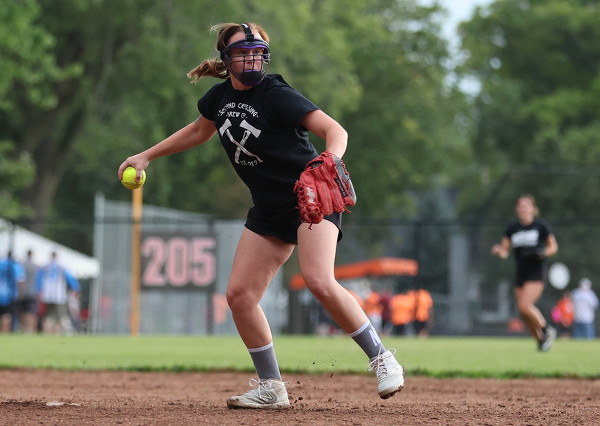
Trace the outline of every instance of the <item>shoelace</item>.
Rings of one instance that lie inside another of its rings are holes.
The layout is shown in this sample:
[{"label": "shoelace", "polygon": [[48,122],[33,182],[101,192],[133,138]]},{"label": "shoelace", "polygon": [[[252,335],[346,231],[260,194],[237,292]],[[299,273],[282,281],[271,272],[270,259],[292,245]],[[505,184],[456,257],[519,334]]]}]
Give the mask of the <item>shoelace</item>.
[{"label": "shoelace", "polygon": [[[266,389],[273,389],[273,384],[272,380],[268,379],[258,379],[252,378],[249,380],[249,384],[253,389],[245,393],[250,393],[256,391],[258,392],[258,396],[261,397],[261,389],[265,388]],[[283,385],[285,385],[289,382],[283,382],[282,381]]]},{"label": "shoelace", "polygon": [[389,354],[381,353],[369,363],[368,371],[372,371],[375,370],[377,377],[383,376],[383,375],[387,376],[387,368],[384,359],[394,355],[396,351],[395,347],[387,350],[391,353]]}]

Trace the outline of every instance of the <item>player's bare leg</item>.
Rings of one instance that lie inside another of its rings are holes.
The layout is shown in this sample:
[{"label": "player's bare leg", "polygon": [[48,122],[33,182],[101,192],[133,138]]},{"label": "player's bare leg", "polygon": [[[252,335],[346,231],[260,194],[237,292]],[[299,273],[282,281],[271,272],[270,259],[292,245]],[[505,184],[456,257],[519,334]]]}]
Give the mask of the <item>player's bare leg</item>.
[{"label": "player's bare leg", "polygon": [[268,285],[281,266],[289,258],[295,246],[275,238],[260,236],[244,227],[235,255],[226,295],[229,306],[232,311],[233,318],[240,336],[248,348],[262,347],[272,341],[272,336],[268,322],[259,304],[260,300],[264,294]]},{"label": "player's bare leg", "polygon": [[7,314],[0,316],[0,332],[5,333],[10,333],[11,329],[12,316],[10,314]]},{"label": "player's bare leg", "polygon": [[521,287],[515,288],[516,301],[518,310],[522,318],[533,337],[539,340],[541,339],[541,329],[546,325],[543,317],[540,311],[535,305],[536,301],[541,297],[543,290],[543,283],[539,282],[527,282]]},{"label": "player's bare leg", "polygon": [[524,322],[531,334],[539,343],[541,350],[548,350],[552,344],[555,336],[555,330],[548,325],[545,319],[535,304],[542,294],[544,287],[543,282],[539,281],[527,281],[519,288],[515,288],[515,292],[518,310]]},{"label": "player's bare leg", "polygon": [[338,229],[332,222],[324,220],[318,224],[313,224],[309,230],[308,224],[302,224],[298,230],[298,256],[301,272],[308,288],[336,322],[349,336],[353,338],[365,352],[370,359],[369,370],[373,370],[377,378],[378,392],[381,398],[386,399],[393,395],[404,387],[404,370],[398,363],[394,356],[395,350],[386,350],[379,337],[366,315],[354,297],[336,281],[334,273],[335,254],[337,245]]},{"label": "player's bare leg", "polygon": [[312,229],[308,229],[308,224],[302,224],[298,231],[298,258],[301,271],[308,288],[311,292],[324,307],[340,327],[347,333],[351,333],[356,330],[368,320],[366,315],[354,297],[334,279],[334,267],[338,232],[338,228],[331,222],[324,220],[318,224],[313,224]]},{"label": "player's bare leg", "polygon": [[47,317],[43,320],[42,330],[44,334],[58,334],[58,328],[57,323],[54,319]]},{"label": "player's bare leg", "polygon": [[241,395],[232,397],[227,400],[227,408],[285,408],[290,406],[285,384],[281,379],[272,343],[272,334],[266,317],[259,303],[269,283],[283,263],[288,259],[295,246],[275,238],[262,236],[244,228],[236,251],[226,296],[237,329],[253,359],[259,379],[251,379],[250,384],[255,388]]},{"label": "player's bare leg", "polygon": [[37,316],[33,313],[29,312],[26,312],[22,314],[22,322],[23,332],[28,334],[35,333],[36,331]]}]

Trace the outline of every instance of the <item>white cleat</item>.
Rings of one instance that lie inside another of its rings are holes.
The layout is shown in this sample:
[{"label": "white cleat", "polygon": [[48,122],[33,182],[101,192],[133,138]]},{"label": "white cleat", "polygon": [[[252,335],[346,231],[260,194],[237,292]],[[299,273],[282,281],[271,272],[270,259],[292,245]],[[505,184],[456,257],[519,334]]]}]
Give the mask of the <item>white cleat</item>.
[{"label": "white cleat", "polygon": [[539,344],[539,350],[544,352],[549,350],[552,346],[556,338],[557,333],[555,329],[551,326],[548,326],[543,334],[543,338],[541,342]]},{"label": "white cleat", "polygon": [[370,371],[374,371],[377,379],[378,391],[379,396],[383,399],[387,399],[403,389],[404,385],[404,369],[397,361],[394,355],[396,351],[395,349],[390,349],[371,359],[368,370]]},{"label": "white cleat", "polygon": [[233,396],[227,400],[227,408],[245,408],[268,409],[275,409],[288,408],[290,405],[286,388],[284,382],[276,379],[250,379],[250,385],[254,388],[240,396]]}]

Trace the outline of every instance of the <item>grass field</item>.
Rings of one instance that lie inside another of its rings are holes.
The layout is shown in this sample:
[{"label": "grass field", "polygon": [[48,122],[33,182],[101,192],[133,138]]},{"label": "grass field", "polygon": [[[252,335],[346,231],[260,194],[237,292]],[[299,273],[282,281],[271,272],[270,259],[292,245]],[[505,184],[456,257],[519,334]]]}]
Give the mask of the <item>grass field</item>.
[{"label": "grass field", "polygon": [[[0,335],[0,368],[46,368],[78,370],[185,371],[207,371],[214,370],[253,371],[251,360],[240,339],[234,336],[221,337],[185,336],[131,336],[80,335],[74,336]],[[482,377],[505,378],[542,377],[600,378],[600,340],[582,341],[559,339],[552,349],[545,353],[538,352],[532,340],[528,338],[463,338],[431,337],[427,339],[403,338],[384,338],[384,345],[397,349],[397,357],[406,370],[407,374],[436,377]],[[275,348],[282,371],[290,373],[366,373],[367,359],[360,349],[347,337],[276,336]]]}]

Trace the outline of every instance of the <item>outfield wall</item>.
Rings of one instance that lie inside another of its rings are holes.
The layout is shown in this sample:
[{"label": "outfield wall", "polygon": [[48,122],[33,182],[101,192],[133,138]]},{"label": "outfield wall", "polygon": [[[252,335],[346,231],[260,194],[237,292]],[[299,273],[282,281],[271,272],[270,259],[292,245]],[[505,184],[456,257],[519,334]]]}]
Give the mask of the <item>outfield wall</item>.
[{"label": "outfield wall", "polygon": [[[168,285],[149,287],[142,287],[140,299],[140,314],[139,329],[141,334],[232,334],[236,332],[225,298],[225,291],[236,245],[243,227],[243,220],[215,220],[209,216],[144,205],[141,226],[143,235],[173,236],[188,237],[193,235],[215,237],[216,243],[213,251],[216,273],[215,282],[206,288],[196,287],[192,284],[179,287]],[[132,203],[107,200],[99,193],[96,197],[94,236],[94,256],[100,261],[100,273],[94,283],[90,300],[90,331],[97,333],[126,334],[130,332],[132,281]],[[282,278],[280,272],[274,278],[261,304],[270,320],[274,334],[283,329],[287,320],[287,292],[282,290]],[[202,263],[202,258],[196,264]]]}]

